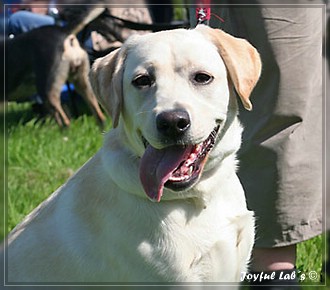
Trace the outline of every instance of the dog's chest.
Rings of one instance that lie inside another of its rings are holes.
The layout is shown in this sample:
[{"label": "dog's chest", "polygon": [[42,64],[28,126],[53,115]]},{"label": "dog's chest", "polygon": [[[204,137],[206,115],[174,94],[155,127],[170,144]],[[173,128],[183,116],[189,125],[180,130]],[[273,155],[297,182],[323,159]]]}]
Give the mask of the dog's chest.
[{"label": "dog's chest", "polygon": [[201,213],[197,216],[190,216],[181,209],[174,209],[165,216],[156,214],[149,216],[145,215],[145,219],[135,220],[136,226],[128,231],[121,231],[116,234],[119,244],[112,238],[116,245],[116,252],[111,253],[117,258],[117,266],[113,274],[127,281],[162,281],[193,282],[234,280],[230,276],[237,265],[227,261],[236,261],[236,241],[237,237],[236,228],[229,225],[228,221],[222,220],[216,216],[206,212]]},{"label": "dog's chest", "polygon": [[161,281],[179,281],[194,282],[217,281],[223,281],[223,278],[231,280],[223,266],[226,264],[226,258],[228,250],[234,254],[233,247],[236,243],[231,240],[232,244],[227,242],[225,237],[221,235],[218,231],[212,232],[212,230],[201,229],[195,230],[178,228],[156,237],[153,241],[145,241],[139,245],[138,250],[142,257],[153,270],[155,277],[161,277]]}]

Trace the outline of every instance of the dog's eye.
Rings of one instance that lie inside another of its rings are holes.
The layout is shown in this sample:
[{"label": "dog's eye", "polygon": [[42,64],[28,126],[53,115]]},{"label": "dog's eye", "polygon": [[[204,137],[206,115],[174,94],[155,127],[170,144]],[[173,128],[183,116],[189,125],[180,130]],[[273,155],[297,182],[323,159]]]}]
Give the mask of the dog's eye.
[{"label": "dog's eye", "polygon": [[194,75],[193,80],[196,84],[201,84],[203,85],[208,84],[212,81],[214,77],[206,73],[202,72],[199,72]]},{"label": "dog's eye", "polygon": [[137,77],[133,79],[132,83],[135,87],[139,88],[143,88],[150,87],[154,82],[154,80],[150,77],[152,76],[146,75],[138,75]]}]

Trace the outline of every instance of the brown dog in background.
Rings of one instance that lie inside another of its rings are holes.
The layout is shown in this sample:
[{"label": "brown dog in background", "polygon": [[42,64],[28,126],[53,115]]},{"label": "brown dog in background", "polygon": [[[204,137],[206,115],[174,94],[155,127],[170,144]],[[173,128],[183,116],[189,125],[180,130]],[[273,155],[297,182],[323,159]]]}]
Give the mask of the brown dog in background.
[{"label": "brown dog in background", "polygon": [[17,36],[12,39],[6,39],[0,48],[5,49],[5,76],[1,79],[5,79],[5,100],[14,101],[31,96],[36,91],[42,100],[46,110],[53,115],[57,123],[61,126],[70,126],[70,121],[67,115],[62,108],[60,95],[62,87],[68,79],[74,84],[75,88],[88,104],[100,125],[104,123],[105,119],[89,82],[88,75],[90,68],[89,60],[86,51],[82,49],[75,34],[81,30],[89,23],[99,16],[104,10],[104,8],[95,8],[88,11],[81,21],[73,27],[46,26],[35,29]]}]

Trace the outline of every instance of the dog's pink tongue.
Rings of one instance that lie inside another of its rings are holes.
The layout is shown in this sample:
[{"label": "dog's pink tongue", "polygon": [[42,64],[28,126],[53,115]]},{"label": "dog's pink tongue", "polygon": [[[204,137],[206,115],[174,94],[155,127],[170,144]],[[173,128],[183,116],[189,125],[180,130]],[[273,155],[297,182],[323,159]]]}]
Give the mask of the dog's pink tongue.
[{"label": "dog's pink tongue", "polygon": [[144,189],[147,195],[151,200],[159,202],[161,199],[163,192],[164,185],[171,175],[180,164],[183,160],[187,159],[192,149],[191,146],[184,147],[180,146],[172,146],[164,149],[158,150],[149,145],[141,159],[140,168],[140,179],[142,183]]}]

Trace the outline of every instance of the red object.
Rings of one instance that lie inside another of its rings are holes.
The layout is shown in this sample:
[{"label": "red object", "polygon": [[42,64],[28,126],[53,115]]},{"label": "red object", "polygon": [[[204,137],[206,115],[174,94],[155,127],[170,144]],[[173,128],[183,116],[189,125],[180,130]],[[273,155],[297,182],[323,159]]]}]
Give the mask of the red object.
[{"label": "red object", "polygon": [[196,5],[197,5],[196,12],[196,18],[198,23],[202,23],[206,21],[209,21],[211,16],[211,11],[210,4],[211,0],[197,0]]}]

